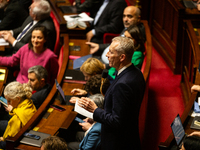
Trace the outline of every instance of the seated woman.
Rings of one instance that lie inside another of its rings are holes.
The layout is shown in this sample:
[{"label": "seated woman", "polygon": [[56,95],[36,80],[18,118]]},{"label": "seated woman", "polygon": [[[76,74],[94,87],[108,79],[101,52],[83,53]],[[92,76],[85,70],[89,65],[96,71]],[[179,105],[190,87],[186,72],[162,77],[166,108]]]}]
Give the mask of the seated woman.
[{"label": "seated woman", "polygon": [[[101,124],[97,122],[95,122],[91,119],[86,118],[84,123],[80,123],[78,124],[82,127],[83,131],[80,131],[76,132],[76,135],[74,141],[68,143],[68,150],[83,150],[90,149],[94,150],[98,148],[100,144],[101,140],[100,136],[101,134]],[[92,76],[87,82],[85,86],[86,91],[92,95],[88,97],[95,102],[95,103],[98,107],[103,109],[104,101],[104,96],[103,96],[107,90],[110,84],[108,79],[106,78],[102,86],[102,91],[100,91],[101,81],[101,75],[99,74]],[[80,98],[73,98],[69,101],[73,103],[74,103]]]},{"label": "seated woman", "polygon": [[[30,86],[26,83],[22,84],[16,81],[10,83],[5,87],[4,94],[5,98],[7,99],[8,107],[5,107],[5,108],[9,113],[12,117],[9,121],[7,121],[7,126],[4,127],[2,125],[1,123],[3,120],[0,121],[1,126],[1,130],[3,128],[5,129],[5,131],[2,138],[1,136],[0,139],[0,149],[5,149],[6,144],[5,140],[8,136],[10,137],[14,137],[27,122],[29,121],[36,111],[36,109],[31,99],[30,99],[32,95],[32,90]],[[4,121],[5,122],[6,122],[6,120]],[[5,123],[3,124],[6,125]]]},{"label": "seated woman", "polygon": [[[101,74],[98,74],[93,76],[86,82],[84,90],[81,90],[85,92],[85,96],[88,93],[90,95],[89,98],[93,95],[95,94],[99,94],[100,97],[104,97],[105,94],[107,90],[110,85],[110,83],[108,79],[106,78],[103,83],[102,88],[100,88],[101,86],[101,81],[102,77]],[[74,98],[73,96],[70,100],[71,103],[76,103],[76,100],[80,99],[79,98],[74,96]]]},{"label": "seated woman", "polygon": [[[142,35],[138,27],[134,25],[132,25],[128,27],[124,34],[126,38],[127,37],[133,39],[134,42],[135,50],[133,54],[131,62],[137,67],[140,69],[141,69],[144,58],[145,47],[144,44],[145,40]],[[108,73],[114,80],[115,78],[115,73],[116,69],[114,68],[110,68]]]},{"label": "seated woman", "polygon": [[[102,74],[103,71],[105,67],[103,63],[97,59],[95,58],[88,58],[82,65],[80,68],[81,71],[85,77],[86,82],[87,81],[93,76],[97,74]],[[74,89],[70,92],[74,95],[86,95],[87,93],[88,92],[82,89]]]},{"label": "seated woman", "polygon": [[23,83],[27,83],[28,81],[28,69],[36,65],[40,65],[47,69],[49,76],[47,82],[53,86],[54,83],[56,78],[57,78],[58,68],[59,67],[57,57],[51,50],[46,47],[47,40],[47,30],[45,27],[41,26],[40,27],[36,27],[32,32],[32,34],[30,42],[19,49],[16,54],[11,55],[13,56],[7,57],[0,57],[0,65],[5,66],[12,67],[20,65],[20,70],[16,79],[18,82]]}]

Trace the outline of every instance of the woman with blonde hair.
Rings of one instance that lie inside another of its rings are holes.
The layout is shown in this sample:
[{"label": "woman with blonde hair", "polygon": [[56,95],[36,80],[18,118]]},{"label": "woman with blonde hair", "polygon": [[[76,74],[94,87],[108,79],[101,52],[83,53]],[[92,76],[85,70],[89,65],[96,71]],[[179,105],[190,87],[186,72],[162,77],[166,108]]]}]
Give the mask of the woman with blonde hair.
[{"label": "woman with blonde hair", "polygon": [[[10,137],[14,137],[27,122],[29,121],[36,111],[36,109],[31,99],[30,99],[32,95],[32,90],[30,86],[26,83],[22,84],[16,81],[10,83],[5,87],[4,94],[4,95],[7,100],[8,107],[5,107],[5,110],[9,112],[9,113],[12,117],[7,123],[7,124],[3,137],[0,137],[0,149],[5,149],[6,145],[5,139],[9,136]],[[5,122],[7,120],[1,120],[0,123],[3,121]]]},{"label": "woman with blonde hair", "polygon": [[102,74],[102,73],[105,68],[104,64],[99,60],[95,58],[88,58],[82,65],[80,68],[81,71],[85,77],[86,82],[88,80],[89,80],[90,77],[97,74]]},{"label": "woman with blonde hair", "polygon": [[[87,81],[93,76],[98,74],[102,74],[102,73],[105,68],[104,64],[99,60],[96,58],[91,58],[93,57],[89,58],[84,62],[80,68],[81,71],[85,77],[86,82]],[[74,95],[86,95],[87,93],[88,92],[82,89],[74,88],[76,89],[74,89],[70,92]]]}]

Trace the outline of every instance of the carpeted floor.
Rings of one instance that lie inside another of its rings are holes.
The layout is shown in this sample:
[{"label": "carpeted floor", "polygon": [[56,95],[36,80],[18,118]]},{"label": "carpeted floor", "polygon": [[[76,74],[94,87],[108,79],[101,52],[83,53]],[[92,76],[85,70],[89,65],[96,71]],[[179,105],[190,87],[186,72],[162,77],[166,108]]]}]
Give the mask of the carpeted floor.
[{"label": "carpeted floor", "polygon": [[160,142],[164,142],[167,138],[171,132],[170,124],[178,113],[182,115],[184,108],[183,100],[182,99],[182,95],[180,87],[180,83],[181,77],[180,75],[174,75],[173,73],[161,57],[153,47],[152,60],[149,83],[149,95],[147,111],[146,122],[144,132],[144,134],[141,141],[143,150],[158,150],[158,146]]}]

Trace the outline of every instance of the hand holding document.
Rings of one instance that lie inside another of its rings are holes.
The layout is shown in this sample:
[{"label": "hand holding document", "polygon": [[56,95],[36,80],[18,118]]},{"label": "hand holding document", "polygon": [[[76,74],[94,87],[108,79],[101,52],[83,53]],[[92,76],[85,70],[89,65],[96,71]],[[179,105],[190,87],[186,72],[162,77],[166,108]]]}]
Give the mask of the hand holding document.
[{"label": "hand holding document", "polygon": [[75,104],[75,106],[74,111],[75,111],[80,114],[86,117],[93,119],[93,113],[90,112],[83,108],[78,105],[78,99]]}]

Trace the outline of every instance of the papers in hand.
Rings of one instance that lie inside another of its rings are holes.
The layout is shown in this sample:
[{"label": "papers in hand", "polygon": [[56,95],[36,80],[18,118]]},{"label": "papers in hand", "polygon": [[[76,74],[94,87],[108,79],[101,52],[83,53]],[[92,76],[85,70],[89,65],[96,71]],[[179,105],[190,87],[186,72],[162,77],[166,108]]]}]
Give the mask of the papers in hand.
[{"label": "papers in hand", "polygon": [[82,14],[74,15],[64,15],[64,19],[67,21],[72,21],[73,19],[77,18],[78,21],[93,21],[94,19],[90,17],[85,13],[80,13]]},{"label": "papers in hand", "polygon": [[93,113],[90,112],[86,110],[78,105],[78,99],[75,104],[75,106],[74,111],[75,111],[80,114],[86,117],[93,119]]},{"label": "papers in hand", "polygon": [[8,41],[7,43],[3,38],[0,38],[0,46],[5,46],[9,45]]}]

